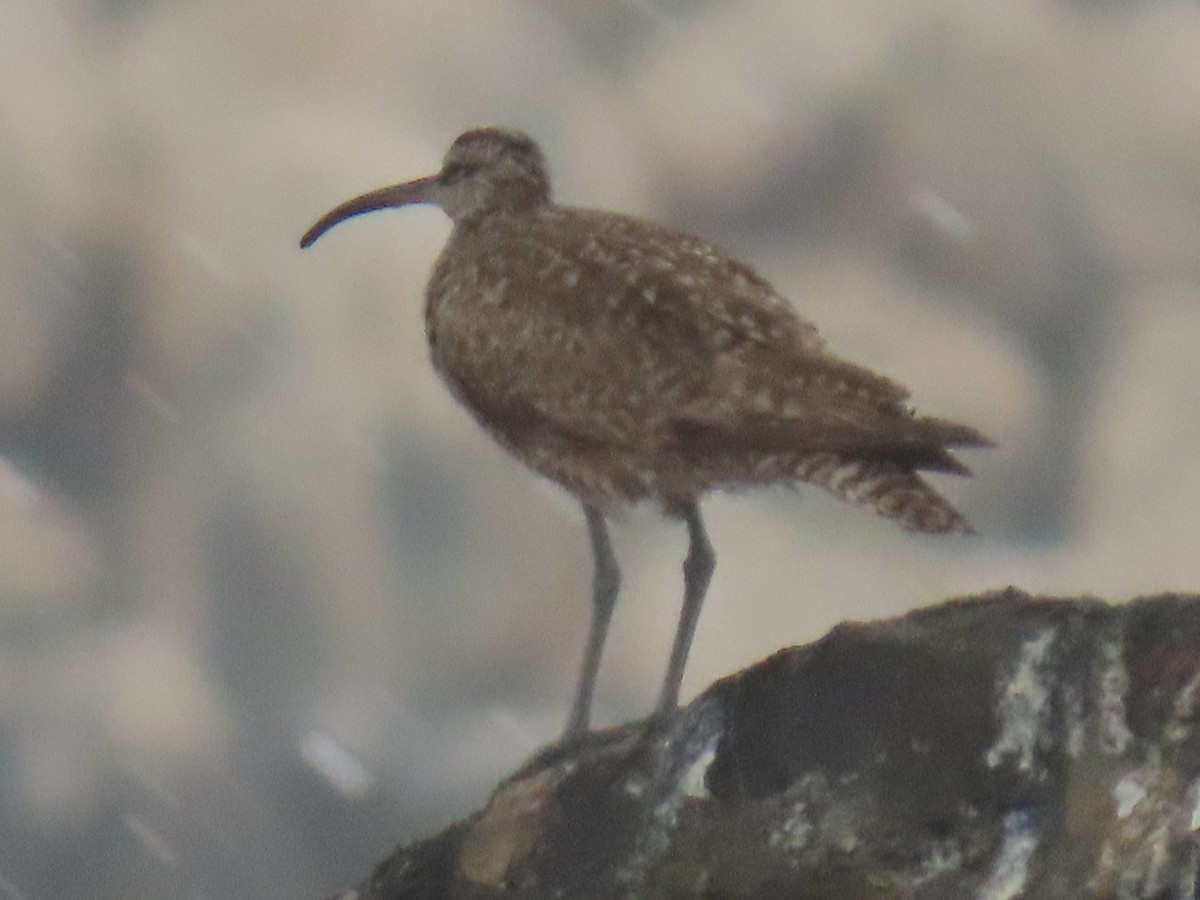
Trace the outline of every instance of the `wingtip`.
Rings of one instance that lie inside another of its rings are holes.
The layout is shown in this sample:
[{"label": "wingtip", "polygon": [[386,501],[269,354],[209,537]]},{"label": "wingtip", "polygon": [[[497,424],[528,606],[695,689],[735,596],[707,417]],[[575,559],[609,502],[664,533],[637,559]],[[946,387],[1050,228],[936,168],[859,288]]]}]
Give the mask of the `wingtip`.
[{"label": "wingtip", "polygon": [[937,442],[947,447],[985,449],[995,447],[996,443],[989,437],[973,427],[933,417],[926,417],[920,420],[933,430]]}]

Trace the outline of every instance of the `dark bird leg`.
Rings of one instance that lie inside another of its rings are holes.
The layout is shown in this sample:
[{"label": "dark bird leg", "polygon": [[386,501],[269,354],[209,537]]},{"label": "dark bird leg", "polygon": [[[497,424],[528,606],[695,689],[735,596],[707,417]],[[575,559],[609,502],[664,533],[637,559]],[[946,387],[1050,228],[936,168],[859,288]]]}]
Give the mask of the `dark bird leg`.
[{"label": "dark bird leg", "polygon": [[593,606],[588,638],[579,678],[575,702],[566,729],[566,737],[572,737],[587,731],[594,688],[608,629],[620,584],[620,572],[610,541],[604,517],[596,508],[585,504],[584,510],[595,563],[593,586]]},{"label": "dark bird leg", "polygon": [[689,549],[683,564],[684,582],[683,604],[668,668],[654,716],[660,718],[668,714],[677,706],[680,687],[688,654],[708,586],[715,567],[715,555],[704,528],[697,501],[691,499],[677,508],[686,523],[689,536]]}]

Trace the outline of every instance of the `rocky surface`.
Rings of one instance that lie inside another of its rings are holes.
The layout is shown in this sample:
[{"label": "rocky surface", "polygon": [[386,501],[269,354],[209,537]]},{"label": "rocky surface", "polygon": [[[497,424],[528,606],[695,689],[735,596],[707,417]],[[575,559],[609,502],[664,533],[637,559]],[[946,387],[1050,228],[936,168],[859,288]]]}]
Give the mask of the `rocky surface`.
[{"label": "rocky surface", "polygon": [[1092,599],[1044,600],[1011,590],[922,609],[899,619],[841,625],[813,644],[787,650],[718,683],[661,726],[632,725],[592,735],[576,745],[551,748],[501,784],[481,811],[433,839],[399,850],[360,887],[340,894],[340,900],[440,900],[444,898],[795,898],[841,900],[908,898],[1192,900],[1197,894],[1200,834],[1200,596],[1161,595],[1117,607]]}]

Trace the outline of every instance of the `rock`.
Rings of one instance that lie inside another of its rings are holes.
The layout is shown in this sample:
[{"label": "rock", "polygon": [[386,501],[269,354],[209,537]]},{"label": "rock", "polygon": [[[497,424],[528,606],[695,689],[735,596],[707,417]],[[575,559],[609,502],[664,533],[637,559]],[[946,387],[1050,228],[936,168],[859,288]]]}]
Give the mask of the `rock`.
[{"label": "rock", "polygon": [[635,723],[547,749],[499,786],[484,809],[435,838],[400,849],[344,900],[516,897],[827,898],[1195,898],[1200,855],[1200,741],[1194,729],[1200,697],[1200,596],[1163,595],[1116,606],[1092,599],[1041,599],[1010,590],[951,602],[887,621],[842,624],[816,643],[786,650],[717,684],[658,728]]}]

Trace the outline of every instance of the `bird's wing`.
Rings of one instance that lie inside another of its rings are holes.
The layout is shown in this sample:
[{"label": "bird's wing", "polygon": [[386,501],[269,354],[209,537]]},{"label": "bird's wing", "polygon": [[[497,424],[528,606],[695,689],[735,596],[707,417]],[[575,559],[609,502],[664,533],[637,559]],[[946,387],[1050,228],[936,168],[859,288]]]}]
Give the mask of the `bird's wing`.
[{"label": "bird's wing", "polygon": [[[819,333],[754,271],[701,239],[623,216],[583,210],[557,210],[543,219],[517,227],[492,226],[486,234],[455,233],[430,285],[430,327],[435,359],[455,390],[485,424],[553,428],[599,444],[635,446],[675,440],[692,425],[710,435],[779,436],[774,420],[789,419],[810,437],[845,432],[861,443],[867,427],[901,414],[906,391],[897,383],[827,355]],[[477,241],[467,255],[455,242]]]},{"label": "bird's wing", "polygon": [[712,373],[713,390],[695,399],[674,421],[681,448],[695,458],[748,454],[799,454],[833,452],[846,457],[889,463],[904,469],[925,469],[968,475],[967,469],[947,451],[947,447],[990,446],[990,441],[975,429],[932,417],[917,417],[906,402],[907,391],[895,382],[831,355],[784,355],[771,348],[756,348],[718,358]]},{"label": "bird's wing", "polygon": [[588,210],[574,210],[585,224],[586,232],[575,252],[580,259],[601,259],[614,277],[630,287],[624,300],[635,305],[659,306],[664,315],[676,315],[696,323],[722,350],[733,344],[772,346],[789,353],[819,354],[826,344],[815,326],[800,316],[791,303],[751,268],[718,247],[690,233],[626,216]]},{"label": "bird's wing", "polygon": [[839,402],[860,400],[872,406],[894,407],[908,397],[908,390],[894,381],[830,355],[816,327],[798,314],[793,305],[751,268],[714,245],[688,233],[617,215],[585,211],[592,216],[586,245],[577,253],[581,258],[602,257],[618,282],[631,286],[619,296],[622,304],[632,308],[655,307],[662,320],[677,319],[690,324],[713,355],[717,377],[731,381],[714,392],[726,398],[741,396],[751,401],[756,381],[773,386],[784,396],[822,397]]}]

